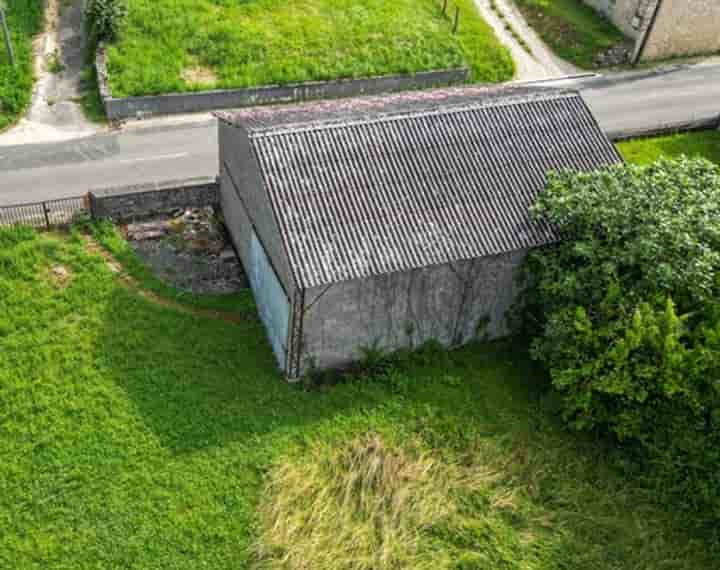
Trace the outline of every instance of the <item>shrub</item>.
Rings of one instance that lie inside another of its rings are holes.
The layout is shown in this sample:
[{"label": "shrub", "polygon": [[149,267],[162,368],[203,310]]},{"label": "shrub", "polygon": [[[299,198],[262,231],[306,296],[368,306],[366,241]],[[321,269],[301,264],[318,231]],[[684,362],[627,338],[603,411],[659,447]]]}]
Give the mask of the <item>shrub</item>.
[{"label": "shrub", "polygon": [[117,37],[121,25],[128,12],[127,0],[88,0],[85,10],[86,24],[88,30],[88,34],[92,41],[96,42],[101,41],[112,41]]},{"label": "shrub", "polygon": [[620,441],[640,444],[644,456],[652,465],[650,480],[665,493],[679,496],[695,515],[701,511],[703,522],[720,521],[720,281],[720,168],[702,159],[682,159],[676,161],[661,160],[647,167],[619,166],[592,173],[559,172],[551,174],[533,214],[556,226],[566,237],[562,243],[530,255],[526,271],[534,277],[529,282],[526,322],[534,325],[533,355],[547,366],[554,387],[562,394],[564,419],[576,430],[607,430]]}]

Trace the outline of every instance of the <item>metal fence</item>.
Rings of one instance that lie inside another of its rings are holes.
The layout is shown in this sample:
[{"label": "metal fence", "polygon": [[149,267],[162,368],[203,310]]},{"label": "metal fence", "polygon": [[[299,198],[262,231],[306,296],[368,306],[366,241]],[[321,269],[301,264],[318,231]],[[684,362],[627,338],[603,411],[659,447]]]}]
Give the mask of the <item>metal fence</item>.
[{"label": "metal fence", "polygon": [[25,226],[47,229],[70,225],[90,215],[89,200],[87,196],[73,197],[39,202],[5,206],[0,206],[0,227]]}]

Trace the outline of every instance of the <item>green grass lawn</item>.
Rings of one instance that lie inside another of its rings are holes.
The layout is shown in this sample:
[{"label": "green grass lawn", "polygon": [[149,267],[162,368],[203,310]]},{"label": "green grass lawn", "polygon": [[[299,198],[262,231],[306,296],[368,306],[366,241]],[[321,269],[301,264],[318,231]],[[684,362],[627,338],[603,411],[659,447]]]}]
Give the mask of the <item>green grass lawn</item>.
[{"label": "green grass lawn", "polygon": [[580,0],[514,0],[528,22],[557,55],[582,68],[590,69],[596,67],[595,59],[598,54],[626,40],[620,31],[608,20]]},{"label": "green grass lawn", "polygon": [[213,88],[229,88],[377,75],[469,66],[476,81],[498,82],[512,77],[514,66],[507,50],[499,44],[491,29],[478,15],[472,0],[450,0],[450,13],[456,5],[461,8],[459,32],[453,36],[451,18],[442,16],[440,0],[254,0],[250,1],[182,0],[129,0],[130,14],[115,45],[109,47],[108,64],[111,88],[114,96],[153,94]]},{"label": "green grass lawn", "polygon": [[16,68],[11,65],[0,30],[0,132],[15,122],[30,102],[33,82],[32,43],[33,36],[41,31],[43,8],[43,0],[9,0],[8,5],[7,16],[8,24],[11,34],[12,43],[17,63]]},{"label": "green grass lawn", "polygon": [[[122,283],[99,253],[89,253],[82,235],[38,234],[28,231],[0,232],[0,568],[248,568],[260,559],[260,568],[338,568],[639,569],[715,567],[706,543],[673,525],[673,513],[661,510],[633,476],[621,474],[621,457],[601,442],[567,433],[554,421],[542,374],[532,365],[522,344],[476,345],[452,352],[428,349],[373,374],[311,389],[282,382],[248,295],[233,298],[224,308],[249,314],[239,325],[201,318],[158,305]],[[330,555],[333,560],[317,567],[291,563]],[[382,517],[400,504],[408,519]],[[319,516],[299,527],[292,525],[310,512]],[[327,518],[338,511],[346,514],[343,525]],[[332,549],[297,550],[315,544],[329,544]],[[383,539],[386,524],[400,533]],[[355,550],[340,542],[351,537]],[[152,286],[147,273],[141,283]]]},{"label": "green grass lawn", "polygon": [[622,142],[617,145],[625,160],[639,164],[649,164],[663,156],[672,158],[682,155],[703,157],[720,164],[720,131],[699,131],[666,136],[638,139]]}]

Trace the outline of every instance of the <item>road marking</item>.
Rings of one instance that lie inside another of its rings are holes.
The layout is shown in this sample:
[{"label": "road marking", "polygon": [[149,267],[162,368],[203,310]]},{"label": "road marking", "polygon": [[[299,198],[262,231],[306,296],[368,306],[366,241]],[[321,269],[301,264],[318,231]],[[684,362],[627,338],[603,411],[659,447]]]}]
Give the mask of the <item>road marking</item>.
[{"label": "road marking", "polygon": [[140,162],[161,160],[181,158],[185,157],[189,155],[189,153],[178,153],[174,154],[159,155],[151,157],[145,157],[130,159],[126,159],[116,160],[113,162],[121,163],[125,163]]}]

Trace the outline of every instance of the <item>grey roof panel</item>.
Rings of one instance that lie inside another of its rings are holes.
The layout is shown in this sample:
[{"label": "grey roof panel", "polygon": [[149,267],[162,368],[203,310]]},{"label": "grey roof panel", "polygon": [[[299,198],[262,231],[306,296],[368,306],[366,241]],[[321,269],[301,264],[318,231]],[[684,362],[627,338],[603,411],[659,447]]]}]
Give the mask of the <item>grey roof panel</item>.
[{"label": "grey roof panel", "polygon": [[620,162],[619,154],[598,127],[580,95],[570,92],[507,89],[467,88],[290,107],[273,113],[267,109],[249,110],[232,119],[248,130],[279,224],[295,279],[302,288],[523,249],[556,241],[558,237],[549,225],[531,220],[528,210],[544,186],[548,170],[563,168],[588,170]]}]

